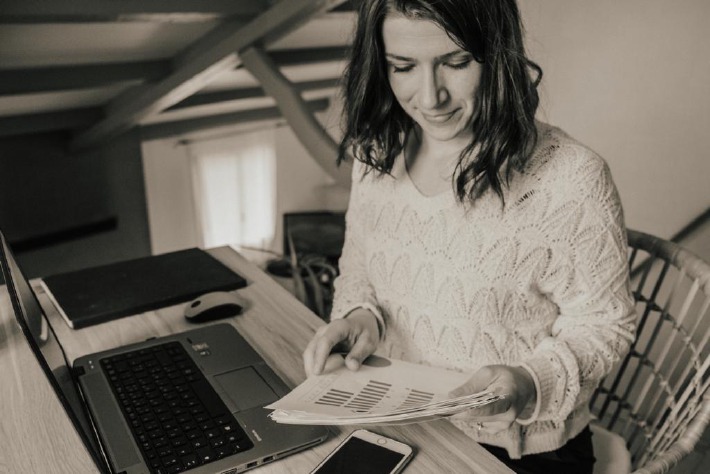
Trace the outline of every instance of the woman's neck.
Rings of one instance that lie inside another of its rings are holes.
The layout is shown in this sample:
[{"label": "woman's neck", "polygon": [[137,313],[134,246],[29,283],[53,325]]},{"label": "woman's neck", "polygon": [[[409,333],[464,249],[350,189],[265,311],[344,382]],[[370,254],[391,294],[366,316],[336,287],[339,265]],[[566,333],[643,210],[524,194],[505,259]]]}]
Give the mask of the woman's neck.
[{"label": "woman's neck", "polygon": [[416,132],[411,134],[404,152],[405,163],[408,175],[419,191],[426,196],[433,196],[451,188],[452,178],[462,151],[468,143],[463,144],[453,141],[439,142],[428,139]]}]

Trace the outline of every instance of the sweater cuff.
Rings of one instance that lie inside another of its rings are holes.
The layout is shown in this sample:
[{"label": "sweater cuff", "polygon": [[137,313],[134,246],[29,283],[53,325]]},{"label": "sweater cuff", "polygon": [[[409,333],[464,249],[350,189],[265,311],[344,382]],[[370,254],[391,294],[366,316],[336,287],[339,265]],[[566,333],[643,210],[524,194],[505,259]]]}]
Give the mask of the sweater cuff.
[{"label": "sweater cuff", "polygon": [[524,413],[524,419],[516,420],[523,425],[528,425],[536,421],[540,416],[541,412],[549,411],[550,405],[559,405],[561,401],[550,400],[555,394],[556,378],[553,361],[547,356],[543,355],[539,355],[519,364],[519,366],[528,371],[533,379],[537,395],[535,406],[530,416],[525,416],[528,413]]},{"label": "sweater cuff", "polygon": [[347,318],[354,310],[362,308],[367,310],[373,314],[376,320],[379,332],[379,340],[383,341],[385,337],[385,333],[386,327],[382,316],[380,311],[377,307],[370,303],[359,303],[346,308],[337,315],[330,320]]},{"label": "sweater cuff", "polygon": [[534,407],[530,408],[529,403],[515,421],[522,425],[529,425],[536,421],[539,415],[541,404],[541,392],[539,380],[537,376],[525,363],[518,365],[528,372],[534,383],[536,398]]}]

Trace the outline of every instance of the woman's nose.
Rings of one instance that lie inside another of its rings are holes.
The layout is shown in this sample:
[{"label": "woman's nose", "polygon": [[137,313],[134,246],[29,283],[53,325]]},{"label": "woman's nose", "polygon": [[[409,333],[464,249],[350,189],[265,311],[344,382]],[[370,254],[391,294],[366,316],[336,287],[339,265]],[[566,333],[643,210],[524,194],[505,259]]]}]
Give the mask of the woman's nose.
[{"label": "woman's nose", "polygon": [[423,72],[419,90],[419,106],[423,109],[429,110],[437,108],[440,105],[445,101],[447,96],[446,89],[440,77],[438,77],[436,69],[432,68]]}]

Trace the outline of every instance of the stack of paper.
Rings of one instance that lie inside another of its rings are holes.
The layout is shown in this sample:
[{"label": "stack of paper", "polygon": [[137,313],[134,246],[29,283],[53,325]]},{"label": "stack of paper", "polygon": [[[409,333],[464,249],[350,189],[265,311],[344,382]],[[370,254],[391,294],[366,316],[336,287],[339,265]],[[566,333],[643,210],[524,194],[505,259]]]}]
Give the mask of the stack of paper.
[{"label": "stack of paper", "polygon": [[269,416],[278,423],[320,425],[372,424],[397,424],[427,421],[438,417],[450,415],[496,401],[502,397],[486,392],[473,394],[452,399],[447,394],[467,381],[470,375],[454,371],[413,364],[402,361],[373,356],[357,371],[346,369],[341,355],[335,354],[327,361],[325,374],[310,377],[286,396],[265,408],[274,410]]}]

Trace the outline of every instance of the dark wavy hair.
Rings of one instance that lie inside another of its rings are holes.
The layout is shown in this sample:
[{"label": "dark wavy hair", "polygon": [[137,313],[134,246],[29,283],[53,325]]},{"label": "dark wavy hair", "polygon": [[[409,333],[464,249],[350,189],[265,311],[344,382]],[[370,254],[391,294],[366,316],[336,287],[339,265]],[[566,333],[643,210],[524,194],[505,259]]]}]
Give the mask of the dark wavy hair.
[{"label": "dark wavy hair", "polygon": [[507,186],[512,169],[522,169],[537,143],[537,132],[534,118],[539,102],[537,88],[542,76],[541,68],[525,56],[521,19],[515,0],[363,0],[360,5],[355,35],[345,76],[344,99],[344,116],[345,130],[339,149],[338,164],[349,157],[349,153],[367,165],[367,171],[375,169],[382,173],[390,173],[396,158],[401,152],[415,124],[399,105],[389,85],[387,64],[382,36],[382,26],[387,13],[398,12],[412,18],[431,20],[443,29],[457,46],[470,53],[482,67],[481,81],[477,90],[472,125],[474,139],[461,153],[452,181],[459,201],[464,202],[467,196],[472,202],[490,187],[497,193],[503,202],[503,178]]}]

